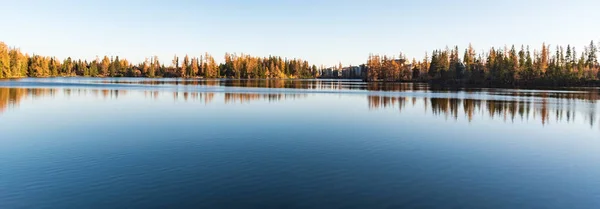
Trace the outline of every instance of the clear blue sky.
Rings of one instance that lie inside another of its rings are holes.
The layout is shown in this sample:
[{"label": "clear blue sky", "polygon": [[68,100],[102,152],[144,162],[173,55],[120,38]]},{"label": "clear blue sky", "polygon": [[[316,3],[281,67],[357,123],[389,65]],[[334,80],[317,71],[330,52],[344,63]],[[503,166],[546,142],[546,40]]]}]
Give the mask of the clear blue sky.
[{"label": "clear blue sky", "polygon": [[225,52],[247,53],[258,56],[278,55],[305,59],[314,64],[334,65],[341,61],[344,65],[364,63],[369,53],[396,55],[402,51],[410,58],[422,58],[426,51],[456,45],[463,49],[471,42],[479,51],[494,46],[502,47],[506,44],[529,44],[538,48],[544,42],[554,45],[574,44],[579,50],[591,40],[600,41],[600,0],[504,0],[500,1],[476,0],[413,0],[409,1],[393,0],[331,0],[252,0],[168,1],[112,0],[99,1],[65,0],[0,0],[0,40],[11,46],[20,47],[24,52],[46,55],[91,59],[98,55],[119,55],[135,62],[141,61],[146,57],[157,55],[164,62],[170,63],[174,54],[199,56],[202,52],[209,52],[220,61]]}]

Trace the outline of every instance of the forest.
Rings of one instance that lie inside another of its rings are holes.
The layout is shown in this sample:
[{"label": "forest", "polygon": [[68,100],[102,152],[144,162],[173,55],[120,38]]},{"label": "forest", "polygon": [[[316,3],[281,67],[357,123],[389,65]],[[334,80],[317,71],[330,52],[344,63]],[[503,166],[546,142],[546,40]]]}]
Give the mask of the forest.
[{"label": "forest", "polygon": [[243,54],[225,54],[224,63],[217,64],[213,56],[207,53],[196,57],[185,56],[181,58],[176,55],[167,66],[155,56],[146,59],[142,62],[135,64],[118,56],[110,57],[106,56],[92,60],[73,59],[69,57],[61,61],[55,57],[42,56],[34,54],[30,55],[22,53],[18,48],[10,48],[4,43],[0,41],[0,78],[41,77],[72,76],[101,77],[172,77],[195,78],[311,78],[317,77],[317,67],[299,59],[288,59],[272,56],[262,58]]},{"label": "forest", "polygon": [[[358,78],[371,82],[429,82],[445,84],[487,84],[510,85],[599,85],[598,47],[592,41],[579,52],[570,45],[552,47],[543,43],[540,49],[531,50],[529,46],[512,47],[493,48],[477,54],[471,44],[461,54],[458,47],[440,49],[425,54],[424,59],[409,61],[404,54],[393,56],[370,54],[366,63],[356,68],[343,68],[341,64],[331,68],[319,67],[300,59],[289,59],[276,56],[258,57],[242,54],[224,54],[224,63],[217,63],[212,55],[205,53],[196,57],[185,56],[181,57],[176,56],[169,62],[160,62],[157,56],[150,57],[139,63],[132,63],[118,56],[112,57],[105,56],[90,60],[73,59],[69,57],[63,60],[48,56],[23,54],[18,48],[10,47],[0,41],[0,78],[75,76],[104,77],[151,77],[214,78],[251,79],[260,78],[324,78],[324,71],[333,69],[337,72],[333,78]],[[358,69],[365,73],[343,73],[344,70]]]},{"label": "forest", "polygon": [[520,46],[519,50],[515,46],[500,48],[491,48],[487,52],[477,54],[471,44],[462,54],[462,60],[457,46],[451,49],[447,47],[443,50],[435,50],[430,54],[426,54],[424,59],[420,61],[414,59],[410,63],[402,53],[397,58],[370,54],[367,63],[367,81],[426,81],[445,84],[488,84],[511,85],[583,85],[598,84],[599,70],[597,55],[598,49],[592,40],[579,54],[573,46],[557,46],[553,50],[550,45],[543,44],[540,50],[531,51],[530,46]]}]

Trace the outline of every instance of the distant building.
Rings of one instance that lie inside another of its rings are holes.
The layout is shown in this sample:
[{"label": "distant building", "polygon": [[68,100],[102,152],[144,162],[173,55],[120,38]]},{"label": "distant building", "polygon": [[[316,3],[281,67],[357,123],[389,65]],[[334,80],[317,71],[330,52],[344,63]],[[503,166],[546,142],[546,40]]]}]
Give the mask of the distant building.
[{"label": "distant building", "polygon": [[342,68],[342,77],[345,78],[362,78],[362,74],[361,67],[357,66],[348,66],[350,67],[346,67]]},{"label": "distant building", "polygon": [[367,71],[366,67],[363,65],[359,66],[354,66],[342,67],[340,70],[339,67],[333,67],[322,69],[321,70],[320,77],[323,78],[335,78],[356,79],[362,79],[366,77]]}]

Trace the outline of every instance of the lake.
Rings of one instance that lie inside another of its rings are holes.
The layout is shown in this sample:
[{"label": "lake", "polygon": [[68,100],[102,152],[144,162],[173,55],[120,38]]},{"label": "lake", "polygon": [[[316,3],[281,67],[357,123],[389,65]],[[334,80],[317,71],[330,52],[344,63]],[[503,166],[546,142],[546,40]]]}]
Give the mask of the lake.
[{"label": "lake", "polygon": [[441,88],[422,84],[402,84],[366,83],[355,80],[223,80],[112,78],[41,78],[0,81],[0,208],[262,208],[507,208],[562,208],[581,209],[600,208],[600,135],[599,112],[600,88],[530,89]]}]

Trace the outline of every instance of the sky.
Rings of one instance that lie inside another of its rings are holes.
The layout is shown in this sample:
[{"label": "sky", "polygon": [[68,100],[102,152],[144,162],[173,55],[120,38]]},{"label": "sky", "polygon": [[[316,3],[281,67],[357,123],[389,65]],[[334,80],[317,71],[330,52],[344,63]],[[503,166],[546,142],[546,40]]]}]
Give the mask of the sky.
[{"label": "sky", "polygon": [[170,63],[175,54],[195,56],[208,52],[220,62],[225,52],[261,56],[273,55],[306,60],[313,64],[331,66],[340,63],[344,65],[356,65],[364,63],[370,53],[385,55],[397,55],[401,52],[409,58],[422,59],[427,51],[458,45],[461,51],[471,43],[480,52],[493,46],[498,47],[514,44],[519,46],[523,44],[538,48],[545,42],[554,46],[572,44],[580,51],[592,40],[600,42],[600,1],[596,0],[452,0],[360,0],[210,0],[172,0],[166,1],[118,0],[90,1],[72,0],[0,0],[0,40],[25,52],[61,58],[93,59],[97,56],[121,56],[135,63],[156,54],[162,62]]}]

